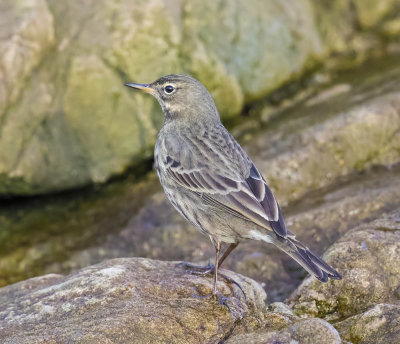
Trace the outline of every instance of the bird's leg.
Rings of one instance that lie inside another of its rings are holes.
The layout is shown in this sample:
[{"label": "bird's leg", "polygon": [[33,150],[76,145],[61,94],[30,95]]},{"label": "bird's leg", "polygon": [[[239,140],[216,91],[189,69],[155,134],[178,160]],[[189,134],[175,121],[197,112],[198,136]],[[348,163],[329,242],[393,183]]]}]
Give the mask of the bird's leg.
[{"label": "bird's leg", "polygon": [[[216,251],[216,256],[214,270],[214,279],[212,293],[215,297],[216,295],[220,301],[221,305],[226,303],[217,295],[217,289],[218,269],[219,267],[226,258],[238,245],[238,243],[231,244],[224,253],[220,260],[219,256],[221,248],[221,243],[222,242],[218,241],[214,243],[214,244]],[[221,274],[222,277],[230,283],[235,284],[242,292],[245,298],[246,298],[246,296],[242,288],[237,282],[233,280],[229,277],[223,274]]]},{"label": "bird's leg", "polygon": [[[220,259],[219,258],[221,247],[221,242],[215,241],[212,238],[212,241],[216,250],[216,255],[215,266],[209,264],[205,266],[200,266],[194,265],[190,263],[183,262],[176,265],[181,266],[191,274],[205,276],[214,273],[213,291],[212,289],[213,295],[216,295],[216,285],[218,276],[218,269],[231,252],[237,247],[239,243],[232,243],[225,251]],[[245,297],[246,296],[241,286],[237,282],[233,280],[229,277],[224,274],[219,274],[221,276],[230,283],[235,285],[241,290]]]},{"label": "bird's leg", "polygon": [[220,267],[224,261],[229,255],[238,245],[240,243],[231,243],[230,245],[225,251],[220,259],[218,263],[219,268]]},{"label": "bird's leg", "polygon": [[214,271],[214,279],[212,293],[214,295],[216,295],[217,289],[217,280],[218,274],[219,260],[219,256],[221,248],[221,243],[222,242],[218,241],[215,243],[216,255]]},{"label": "bird's leg", "polygon": [[[179,266],[183,266],[185,269],[189,270],[194,273],[205,275],[213,273],[215,269],[214,265],[209,264],[205,266],[201,266],[195,265],[187,262],[183,262],[178,264]],[[218,262],[218,266],[219,268],[224,261],[235,248],[237,247],[239,243],[232,243],[225,251],[222,256],[219,260]],[[214,246],[216,245],[215,243]]]}]

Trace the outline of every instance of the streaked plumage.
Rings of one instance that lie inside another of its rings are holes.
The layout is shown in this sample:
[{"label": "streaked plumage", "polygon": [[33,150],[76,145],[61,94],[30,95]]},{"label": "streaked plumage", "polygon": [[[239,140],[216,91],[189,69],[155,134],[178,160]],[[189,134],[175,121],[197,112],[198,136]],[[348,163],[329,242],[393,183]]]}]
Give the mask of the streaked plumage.
[{"label": "streaked plumage", "polygon": [[[159,134],[155,149],[155,166],[161,183],[168,198],[177,210],[191,223],[201,231],[209,236],[216,248],[217,256],[215,274],[215,283],[218,264],[219,249],[221,242],[231,243],[231,250],[243,239],[261,240],[274,244],[291,256],[308,271],[325,283],[329,278],[340,279],[340,275],[320,258],[314,254],[305,246],[296,240],[294,235],[286,229],[281,210],[272,192],[261,174],[243,149],[221,123],[213,99],[201,83],[187,75],[171,75],[161,78],[148,85],[128,84],[126,85],[144,90],[157,98],[165,114],[165,122]],[[221,262],[225,259],[227,255],[223,255]]]}]

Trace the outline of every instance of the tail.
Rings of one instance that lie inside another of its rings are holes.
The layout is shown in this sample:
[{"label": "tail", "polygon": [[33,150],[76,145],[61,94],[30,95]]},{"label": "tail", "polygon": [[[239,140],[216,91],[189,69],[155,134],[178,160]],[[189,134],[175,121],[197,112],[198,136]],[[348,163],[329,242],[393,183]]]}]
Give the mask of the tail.
[{"label": "tail", "polygon": [[273,243],[299,263],[303,268],[313,275],[319,280],[323,282],[327,282],[329,278],[338,280],[343,279],[341,275],[319,257],[308,249],[305,245],[295,239],[294,236],[288,236],[284,238],[282,237],[276,236],[275,240],[273,240]]}]

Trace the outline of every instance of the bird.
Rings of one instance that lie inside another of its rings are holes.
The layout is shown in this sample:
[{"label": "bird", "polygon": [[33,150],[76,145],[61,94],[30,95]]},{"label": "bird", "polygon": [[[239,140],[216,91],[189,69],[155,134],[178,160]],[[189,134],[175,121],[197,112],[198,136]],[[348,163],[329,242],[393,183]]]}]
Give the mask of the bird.
[{"label": "bird", "polygon": [[[176,210],[190,223],[210,238],[216,252],[215,263],[212,269],[213,277],[212,295],[217,295],[218,269],[231,252],[244,240],[260,240],[276,246],[295,260],[308,272],[322,282],[327,282],[329,278],[338,280],[342,278],[340,274],[306,246],[296,239],[295,235],[287,229],[281,209],[267,182],[245,151],[223,125],[213,98],[202,83],[189,75],[173,74],[164,76],[149,84],[125,83],[126,86],[149,93],[157,99],[164,113],[164,123],[158,134],[154,151],[154,165],[165,194]],[[230,244],[220,258],[222,243]]]}]

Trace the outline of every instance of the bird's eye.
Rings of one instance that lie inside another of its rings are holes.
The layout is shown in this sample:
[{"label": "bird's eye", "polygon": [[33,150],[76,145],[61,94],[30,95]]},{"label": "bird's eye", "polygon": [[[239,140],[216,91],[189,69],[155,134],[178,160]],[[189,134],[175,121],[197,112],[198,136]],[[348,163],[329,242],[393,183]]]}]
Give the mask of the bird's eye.
[{"label": "bird's eye", "polygon": [[170,85],[168,85],[164,87],[164,91],[166,94],[170,94],[174,92],[175,89],[174,86]]}]

